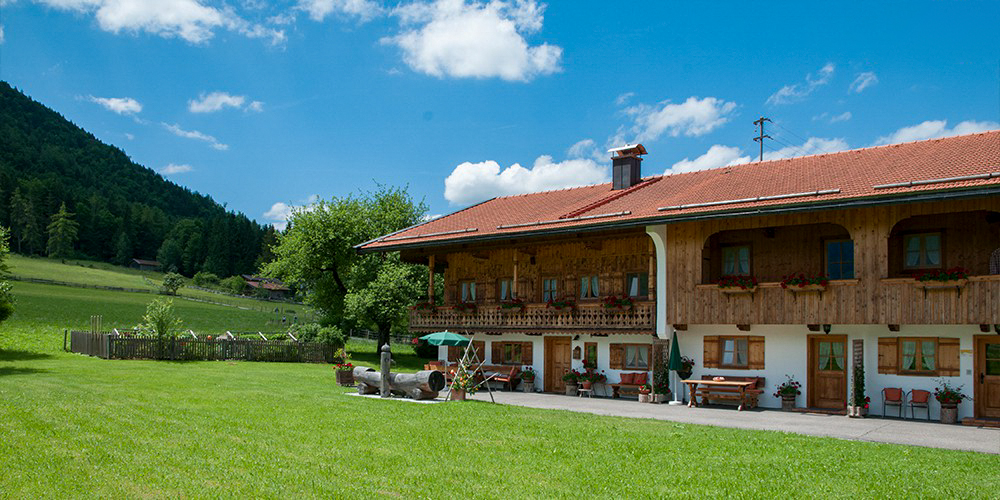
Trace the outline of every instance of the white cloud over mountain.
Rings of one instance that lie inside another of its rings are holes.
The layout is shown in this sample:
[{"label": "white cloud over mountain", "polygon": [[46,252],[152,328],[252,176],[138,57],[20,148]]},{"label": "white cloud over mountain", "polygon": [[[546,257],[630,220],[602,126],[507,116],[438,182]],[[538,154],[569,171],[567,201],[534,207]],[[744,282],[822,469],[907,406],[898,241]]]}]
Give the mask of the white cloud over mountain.
[{"label": "white cloud over mountain", "polygon": [[163,127],[170,132],[179,137],[202,141],[209,143],[212,148],[223,151],[228,149],[228,145],[221,143],[213,136],[194,130],[185,130],[176,124],[161,123]]},{"label": "white cloud over mountain", "polygon": [[172,163],[165,166],[158,171],[164,175],[170,175],[190,172],[194,170],[190,165],[184,164],[172,164]]},{"label": "white cloud over mountain", "polygon": [[898,143],[976,133],[1000,128],[1000,123],[989,121],[976,121],[970,120],[961,122],[950,128],[947,127],[947,120],[929,120],[918,124],[901,128],[891,134],[879,138],[875,141],[875,145],[893,144]]},{"label": "white cloud over mountain", "polygon": [[463,0],[438,0],[434,2],[415,2],[400,6],[391,13],[399,19],[403,30],[400,34],[382,39],[383,43],[400,47],[404,61],[412,70],[441,78],[499,78],[509,81],[529,81],[538,76],[558,72],[563,48],[548,44],[530,45],[525,37],[540,30],[542,26],[544,6],[530,0],[475,2],[468,3]]},{"label": "white cloud over mountain", "polygon": [[457,166],[444,181],[445,187],[444,197],[453,205],[470,205],[493,197],[519,194],[602,183],[609,180],[610,168],[589,158],[574,158],[559,162],[554,162],[551,156],[544,155],[537,158],[531,168],[525,168],[516,163],[504,169],[495,161],[465,162]]},{"label": "white cloud over mountain", "polygon": [[112,98],[89,96],[87,100],[98,104],[108,110],[119,114],[128,115],[141,112],[143,106],[135,99],[130,97]]},{"label": "white cloud over mountain", "polygon": [[207,113],[216,112],[226,108],[231,108],[257,112],[262,111],[263,107],[263,103],[259,101],[254,101],[247,103],[248,99],[246,96],[234,95],[219,91],[206,94],[200,94],[198,99],[193,99],[188,102],[188,108],[191,113]]}]

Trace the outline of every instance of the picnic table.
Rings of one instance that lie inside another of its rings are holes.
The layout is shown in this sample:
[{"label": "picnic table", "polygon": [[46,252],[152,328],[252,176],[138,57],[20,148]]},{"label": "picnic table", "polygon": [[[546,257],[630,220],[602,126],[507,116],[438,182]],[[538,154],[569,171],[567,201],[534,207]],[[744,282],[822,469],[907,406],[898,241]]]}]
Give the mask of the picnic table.
[{"label": "picnic table", "polygon": [[739,405],[738,410],[742,411],[746,404],[746,390],[756,385],[756,381],[737,381],[725,380],[721,381],[689,379],[681,381],[688,386],[690,391],[690,398],[689,407],[697,407],[697,389],[699,385],[705,386],[709,388],[713,387],[734,389],[738,389],[738,395],[733,395],[739,399]]}]

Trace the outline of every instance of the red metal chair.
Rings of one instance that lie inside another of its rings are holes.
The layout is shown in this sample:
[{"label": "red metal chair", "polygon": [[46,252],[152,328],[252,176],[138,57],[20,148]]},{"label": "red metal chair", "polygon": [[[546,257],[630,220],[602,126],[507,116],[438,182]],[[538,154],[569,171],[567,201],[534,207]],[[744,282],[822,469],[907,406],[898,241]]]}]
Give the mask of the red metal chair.
[{"label": "red metal chair", "polygon": [[882,411],[882,417],[885,418],[886,414],[885,408],[887,405],[892,406],[899,406],[899,418],[903,418],[904,404],[904,400],[905,394],[901,388],[882,388],[882,400],[883,404]]},{"label": "red metal chair", "polygon": [[915,419],[914,408],[923,408],[927,413],[927,419],[929,422],[929,405],[930,391],[914,389],[908,392],[906,399],[910,400],[905,404],[910,408],[911,414],[911,418]]}]

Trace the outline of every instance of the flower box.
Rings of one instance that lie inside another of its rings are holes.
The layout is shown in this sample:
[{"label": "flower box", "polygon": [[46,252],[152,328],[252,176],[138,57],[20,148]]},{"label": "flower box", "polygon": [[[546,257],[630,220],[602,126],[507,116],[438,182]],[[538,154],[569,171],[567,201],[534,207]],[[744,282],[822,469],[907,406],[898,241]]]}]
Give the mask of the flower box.
[{"label": "flower box", "polygon": [[827,289],[827,285],[813,284],[802,286],[789,286],[785,289],[793,293],[816,292],[822,292]]},{"label": "flower box", "polygon": [[922,281],[914,281],[914,285],[925,290],[944,289],[953,288],[960,289],[968,283],[968,279],[960,279],[941,281],[934,280]]},{"label": "flower box", "polygon": [[757,286],[743,288],[739,287],[720,287],[719,291],[724,294],[731,295],[748,294],[752,294],[756,292]]}]

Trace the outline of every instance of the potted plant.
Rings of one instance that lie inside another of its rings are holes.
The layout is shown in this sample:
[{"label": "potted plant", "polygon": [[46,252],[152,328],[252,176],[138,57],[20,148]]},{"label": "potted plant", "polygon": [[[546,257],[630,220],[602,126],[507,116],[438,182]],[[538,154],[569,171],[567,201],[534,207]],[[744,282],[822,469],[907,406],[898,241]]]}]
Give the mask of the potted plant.
[{"label": "potted plant", "polygon": [[854,368],[852,380],[852,390],[851,403],[848,407],[848,416],[852,418],[861,418],[867,415],[869,407],[870,399],[865,393],[865,378],[863,365],[857,364]]},{"label": "potted plant", "polygon": [[778,386],[774,396],[781,398],[783,411],[792,411],[795,407],[795,403],[797,396],[801,393],[800,389],[801,387],[800,383],[794,380],[792,376],[786,374],[786,381]]},{"label": "potted plant", "polygon": [[522,299],[518,298],[512,298],[514,299],[505,300],[501,301],[498,306],[498,310],[505,312],[510,312],[523,313],[526,309],[526,304]]},{"label": "potted plant", "polygon": [[805,275],[804,272],[796,275],[794,273],[784,277],[780,283],[781,287],[794,293],[812,291],[824,291],[829,283],[829,279],[823,275]]},{"label": "potted plant", "polygon": [[961,267],[954,267],[945,270],[924,272],[916,275],[915,280],[916,285],[926,290],[930,289],[949,288],[963,288],[968,281],[969,270]]},{"label": "potted plant", "polygon": [[350,386],[354,385],[355,381],[353,373],[354,365],[348,362],[338,363],[334,367],[336,374],[336,381],[339,386]]},{"label": "potted plant", "polygon": [[578,392],[578,383],[580,379],[580,373],[575,370],[571,370],[563,375],[562,379],[565,383],[565,391],[566,395],[571,396],[576,396]]},{"label": "potted plant", "polygon": [[625,311],[634,312],[634,302],[630,297],[624,296],[620,297],[612,295],[602,299],[602,304],[603,308],[609,311],[623,312]]},{"label": "potted plant", "polygon": [[665,363],[660,363],[653,375],[653,402],[660,404],[668,402],[671,391],[669,387],[669,370]]},{"label": "potted plant", "polygon": [[752,276],[738,275],[725,275],[716,283],[722,293],[733,294],[738,294],[742,293],[751,294],[756,291],[758,283],[756,277]]},{"label": "potted plant", "polygon": [[681,356],[681,369],[677,371],[678,377],[683,380],[690,379],[693,373],[693,367],[695,366],[695,362],[692,358],[685,356]]},{"label": "potted plant", "polygon": [[940,421],[944,424],[953,424],[957,422],[957,406],[965,399],[972,399],[961,392],[962,386],[953,387],[949,382],[942,380],[938,380],[939,385],[934,391],[934,397],[939,402],[941,407],[940,414]]},{"label": "potted plant", "polygon": [[521,374],[522,382],[522,388],[525,393],[530,393],[534,392],[534,381],[537,375],[532,367],[527,367],[522,370]]},{"label": "potted plant", "polygon": [[640,385],[638,390],[640,403],[651,403],[651,398],[652,386],[648,383]]},{"label": "potted plant", "polygon": [[473,314],[477,312],[477,304],[474,302],[459,302],[452,307],[452,309],[460,313],[464,313]]},{"label": "potted plant", "polygon": [[474,376],[474,374],[470,373],[466,365],[460,364],[454,376],[453,383],[451,390],[451,399],[457,401],[465,401],[467,395],[473,395],[478,391],[479,385]]},{"label": "potted plant", "polygon": [[548,300],[546,304],[546,308],[549,309],[550,308],[559,311],[567,310],[571,313],[575,313],[577,310],[577,306],[576,302],[572,299],[568,298],[557,299],[559,300],[552,299]]},{"label": "potted plant", "polygon": [[595,370],[597,368],[587,367],[586,371],[579,375],[579,382],[582,388],[587,389],[591,389],[594,384],[602,383],[606,381],[606,376],[602,373]]}]

